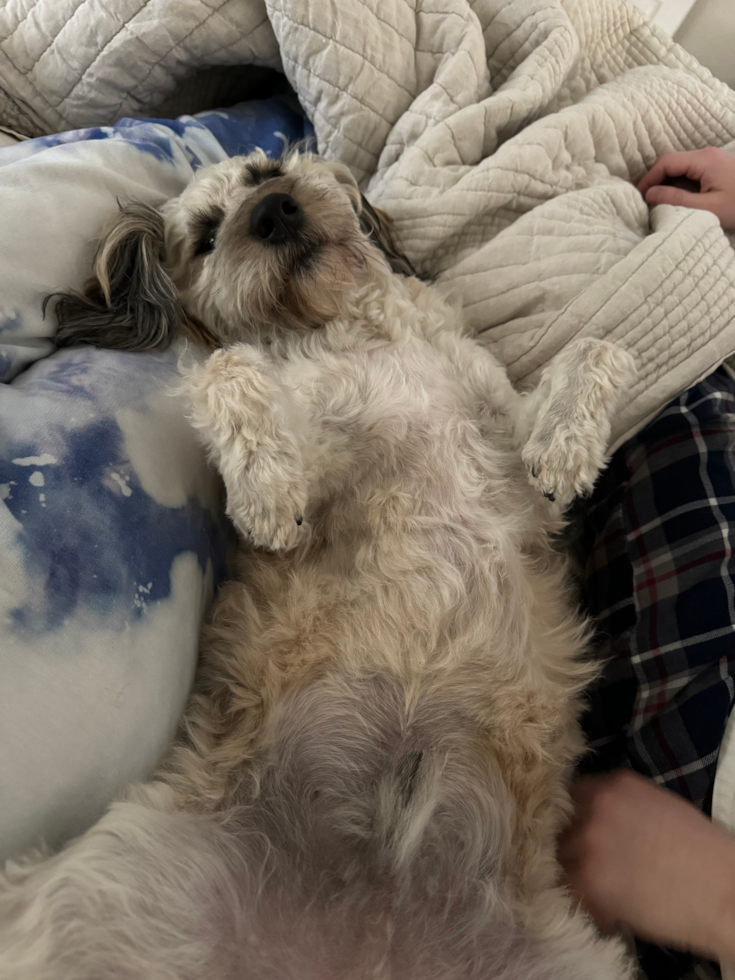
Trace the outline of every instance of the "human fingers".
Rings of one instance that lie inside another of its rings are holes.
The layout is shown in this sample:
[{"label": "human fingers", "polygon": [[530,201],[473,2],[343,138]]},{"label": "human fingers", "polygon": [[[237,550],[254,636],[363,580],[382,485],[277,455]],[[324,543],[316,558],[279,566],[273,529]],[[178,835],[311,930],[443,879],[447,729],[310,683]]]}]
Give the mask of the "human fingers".
[{"label": "human fingers", "polygon": [[654,186],[649,189],[645,196],[646,203],[651,207],[661,204],[666,204],[708,211],[716,215],[724,228],[729,230],[735,228],[735,196],[722,191],[694,194],[675,187],[667,186]]},{"label": "human fingers", "polygon": [[688,151],[666,154],[658,158],[654,165],[637,185],[639,192],[645,197],[649,188],[662,184],[666,179],[685,176],[695,181],[700,182],[712,158],[708,148],[702,150]]},{"label": "human fingers", "polygon": [[560,840],[558,853],[568,887],[593,917],[601,931],[607,932],[622,923],[647,940],[732,960],[735,937],[735,840],[708,820],[696,807],[674,794],[630,772],[621,771],[593,780],[581,780],[572,793],[576,807],[574,821]]}]

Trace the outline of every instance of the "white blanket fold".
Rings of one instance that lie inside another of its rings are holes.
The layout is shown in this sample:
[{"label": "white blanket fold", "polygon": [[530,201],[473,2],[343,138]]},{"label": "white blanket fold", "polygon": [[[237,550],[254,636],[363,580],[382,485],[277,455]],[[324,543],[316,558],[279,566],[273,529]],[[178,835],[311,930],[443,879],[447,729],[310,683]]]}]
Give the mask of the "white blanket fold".
[{"label": "white blanket fold", "polygon": [[639,378],[618,416],[613,437],[616,446],[672,398],[735,351],[735,258],[715,219],[703,212],[659,207],[651,216],[633,185],[661,152],[728,144],[735,139],[735,94],[621,0],[248,0],[129,0],[104,6],[93,0],[29,0],[0,10],[0,85],[41,126],[55,130],[109,122],[121,115],[144,112],[169,94],[183,74],[205,65],[255,63],[283,68],[315,127],[320,152],[348,163],[373,202],[393,215],[400,244],[417,267],[447,283],[463,299],[471,325],[523,385],[533,385],[547,360],[575,335],[588,334],[614,340],[630,349],[638,360]]}]

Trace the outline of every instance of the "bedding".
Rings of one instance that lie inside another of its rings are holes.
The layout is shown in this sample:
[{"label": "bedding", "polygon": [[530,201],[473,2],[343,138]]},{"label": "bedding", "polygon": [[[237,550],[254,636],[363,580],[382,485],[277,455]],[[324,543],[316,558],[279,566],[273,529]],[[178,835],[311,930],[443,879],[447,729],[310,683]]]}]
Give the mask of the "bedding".
[{"label": "bedding", "polygon": [[285,101],[273,100],[171,121],[122,120],[110,127],[81,130],[0,147],[0,494],[0,862],[44,841],[52,847],[88,827],[127,783],[148,776],[169,743],[189,692],[196,659],[199,626],[215,585],[225,574],[228,532],[222,511],[219,478],[208,466],[186,419],[182,401],[168,392],[177,379],[177,352],[130,354],[85,348],[54,351],[54,316],[42,317],[43,298],[58,288],[80,288],[90,271],[95,244],[120,202],[134,197],[155,205],[180,192],[196,168],[259,145],[277,156],[285,138],[296,140],[309,134],[303,116]]},{"label": "bedding", "polygon": [[112,5],[90,0],[26,0],[0,9],[0,77],[10,126],[21,112],[39,132],[115,121],[119,115],[145,112],[171,94],[180,79],[202,66],[249,63],[283,68],[314,126],[320,152],[349,164],[371,200],[394,216],[399,244],[419,270],[438,276],[460,295],[472,329],[488,343],[520,386],[533,386],[543,365],[573,336],[592,335],[620,342],[637,356],[640,376],[616,419],[612,444],[620,444],[682,391],[711,372],[735,347],[735,258],[713,215],[661,206],[650,214],[633,184],[663,151],[729,144],[735,137],[735,95],[624,0],[341,0],[134,0]]},{"label": "bedding", "polygon": [[[596,773],[627,765],[691,802],[735,832],[735,725],[732,706],[735,699],[734,598],[735,566],[731,537],[735,514],[735,382],[722,367],[670,403],[657,419],[618,449],[590,499],[579,511],[586,564],[583,580],[584,601],[597,626],[596,653],[603,667],[601,679],[591,692],[584,727],[592,750],[583,762],[583,770]],[[719,967],[699,957],[640,943],[639,954],[644,975],[654,980],[700,980],[719,977]],[[722,969],[726,980],[732,980],[732,967]]]},{"label": "bedding", "polygon": [[[649,213],[633,184],[663,151],[729,144],[735,139],[735,95],[623,0],[262,0],[132,0],[112,5],[90,0],[29,0],[0,6],[0,125],[36,136],[74,129],[0,150],[0,310],[1,542],[0,594],[5,620],[0,661],[0,739],[13,750],[0,756],[0,795],[4,801],[0,854],[16,852],[45,833],[53,845],[92,820],[119,785],[147,771],[170,734],[193,668],[196,623],[212,582],[224,571],[225,538],[212,482],[175,404],[162,393],[175,373],[175,354],[125,355],[88,350],[52,354],[53,319],[41,320],[40,301],[51,289],[79,286],[89,269],[94,240],[122,194],[158,203],[179,192],[198,165],[247,148],[263,139],[277,153],[276,129],[295,139],[304,131],[298,116],[279,102],[275,120],[259,114],[229,124],[227,112],[169,122],[125,119],[154,111],[189,73],[215,66],[254,64],[284,70],[314,126],[319,151],[350,166],[372,202],[392,214],[400,246],[419,269],[446,283],[462,300],[471,327],[506,365],[519,386],[533,386],[543,365],[572,337],[588,334],[620,342],[638,358],[639,378],[616,419],[611,449],[630,438],[669,401],[701,379],[735,350],[735,263],[730,243],[711,214],[664,207]],[[104,570],[91,552],[101,538],[110,557]],[[154,574],[147,553],[154,545],[164,556]],[[145,504],[145,516],[127,520],[138,501]]]}]

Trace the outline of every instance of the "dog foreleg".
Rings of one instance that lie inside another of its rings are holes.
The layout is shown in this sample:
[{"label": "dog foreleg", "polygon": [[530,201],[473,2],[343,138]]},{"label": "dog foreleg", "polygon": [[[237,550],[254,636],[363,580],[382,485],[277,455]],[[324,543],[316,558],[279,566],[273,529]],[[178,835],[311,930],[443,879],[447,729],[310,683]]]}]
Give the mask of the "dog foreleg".
[{"label": "dog foreleg", "polygon": [[591,338],[584,338],[571,344],[555,357],[543,374],[536,390],[522,399],[514,424],[518,441],[522,444],[522,457],[529,473],[529,481],[548,497],[566,506],[575,495],[590,493],[598,474],[605,463],[613,413],[622,393],[635,376],[635,364],[630,354],[609,343]]},{"label": "dog foreleg", "polygon": [[307,488],[300,449],[288,421],[288,402],[286,394],[276,380],[266,355],[250,345],[240,344],[213,353],[203,365],[187,371],[186,389],[192,401],[192,421],[222,475],[227,493],[227,512],[238,530],[256,546],[274,550],[294,547],[298,541],[307,495]]}]

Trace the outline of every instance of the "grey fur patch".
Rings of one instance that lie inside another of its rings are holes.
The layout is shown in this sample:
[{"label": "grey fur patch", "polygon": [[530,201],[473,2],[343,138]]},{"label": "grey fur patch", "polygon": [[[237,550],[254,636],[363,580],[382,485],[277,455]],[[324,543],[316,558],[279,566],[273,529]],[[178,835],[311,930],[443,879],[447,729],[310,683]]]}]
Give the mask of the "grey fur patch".
[{"label": "grey fur patch", "polygon": [[56,337],[57,346],[84,344],[133,351],[168,347],[177,336],[185,319],[175,286],[163,266],[164,240],[164,222],[160,211],[138,202],[122,206],[117,220],[102,242],[95,258],[95,275],[86,284],[83,292],[54,293],[46,297],[43,305],[44,315],[50,299],[58,297],[55,310],[59,326]]},{"label": "grey fur patch", "polygon": [[393,271],[404,276],[412,276],[427,282],[429,277],[417,273],[407,257],[398,250],[393,237],[390,218],[383,212],[371,205],[363,195],[361,195],[362,207],[359,216],[361,226],[364,233],[379,247],[386,257]]}]

